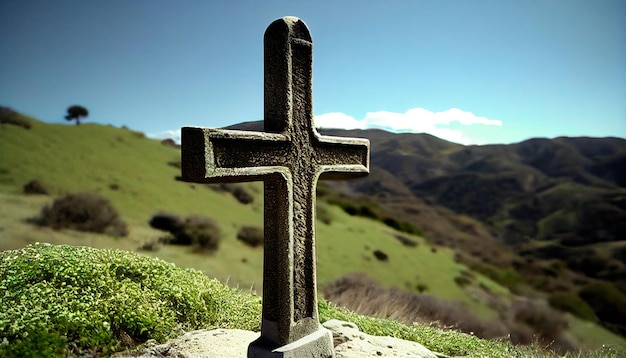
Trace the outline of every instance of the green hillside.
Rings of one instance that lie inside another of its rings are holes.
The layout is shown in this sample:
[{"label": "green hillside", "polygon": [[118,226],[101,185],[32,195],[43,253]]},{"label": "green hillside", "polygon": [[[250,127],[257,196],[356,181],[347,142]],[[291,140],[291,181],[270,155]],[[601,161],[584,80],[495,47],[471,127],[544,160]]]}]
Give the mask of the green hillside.
[{"label": "green hillside", "polygon": [[[216,192],[200,184],[185,183],[175,180],[180,170],[167,163],[179,161],[180,151],[134,131],[95,124],[75,126],[48,124],[32,120],[31,130],[4,124],[0,130],[0,152],[4,154],[0,170],[0,183],[3,199],[21,207],[22,216],[4,224],[0,246],[2,250],[17,248],[34,239],[55,243],[85,244],[96,247],[135,250],[143,243],[156,239],[165,233],[150,228],[148,222],[152,215],[164,211],[183,215],[200,214],[208,216],[218,222],[223,234],[220,250],[214,255],[189,255],[190,248],[167,246],[155,253],[149,253],[184,267],[194,267],[231,284],[258,289],[261,283],[262,250],[248,247],[236,239],[237,229],[243,225],[262,225],[262,187],[260,183],[243,184],[254,197],[253,204],[243,205],[227,193]],[[414,290],[420,285],[428,287],[428,292],[443,298],[461,300],[486,314],[489,310],[480,303],[470,299],[452,279],[468,268],[454,262],[452,252],[446,249],[433,250],[421,237],[412,238],[419,244],[413,248],[407,248],[395,236],[400,234],[376,221],[348,215],[338,207],[321,203],[332,218],[330,225],[318,222],[318,273],[321,286],[349,272],[364,271],[383,284]],[[35,233],[23,219],[37,215],[41,206],[52,201],[53,197],[21,195],[22,185],[34,179],[40,180],[56,196],[72,192],[89,191],[98,193],[110,200],[130,226],[130,236],[116,239],[94,234],[42,231]],[[476,282],[504,294],[505,290],[481,276]],[[390,256],[387,262],[378,261],[372,253],[378,249]],[[10,209],[4,217],[13,216]]]},{"label": "green hillside", "polygon": [[[175,165],[180,159],[180,151],[129,129],[93,124],[74,126],[43,123],[20,115],[19,120],[30,125],[30,129],[10,124],[0,124],[0,251],[20,248],[34,242],[91,246],[97,248],[114,248],[135,251],[144,244],[164,236],[164,232],[151,229],[148,222],[155,213],[169,212],[179,215],[199,214],[210,217],[218,223],[222,236],[219,250],[213,254],[194,253],[190,247],[165,245],[158,251],[140,251],[141,254],[158,257],[177,266],[194,268],[229,285],[260,292],[262,281],[262,249],[246,246],[235,237],[238,229],[245,225],[261,226],[263,221],[262,183],[240,184],[254,198],[251,204],[242,204],[228,192],[213,190],[205,185],[176,181],[180,171]],[[482,275],[455,261],[452,249],[432,246],[422,237],[400,233],[378,221],[348,214],[339,207],[322,200],[318,205],[324,208],[327,223],[320,221],[317,228],[318,281],[321,288],[350,272],[362,271],[386,287],[396,287],[415,292],[424,291],[442,299],[459,301],[484,318],[489,319],[498,316],[493,304],[506,305],[514,297],[509,291]],[[59,231],[33,226],[27,220],[38,215],[42,207],[61,195],[82,191],[94,192],[108,198],[129,225],[130,233],[127,237],[115,238],[102,235],[65,230]],[[573,341],[592,347],[605,343],[623,345],[622,339],[597,326],[571,321],[573,328],[569,334]],[[49,191],[50,195],[24,195],[21,188],[31,180],[39,180]],[[380,261],[374,254],[376,250],[383,251],[389,259]],[[402,242],[407,237],[417,245],[411,247]],[[459,284],[458,277],[471,277],[470,281]]]}]

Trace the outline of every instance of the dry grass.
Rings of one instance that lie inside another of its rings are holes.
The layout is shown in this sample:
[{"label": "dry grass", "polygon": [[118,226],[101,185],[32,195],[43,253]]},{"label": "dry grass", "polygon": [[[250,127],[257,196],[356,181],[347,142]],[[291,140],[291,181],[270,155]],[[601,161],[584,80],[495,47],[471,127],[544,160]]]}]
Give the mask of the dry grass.
[{"label": "dry grass", "polygon": [[563,316],[552,309],[545,303],[528,299],[517,300],[507,307],[501,307],[499,319],[485,320],[475,315],[465,306],[458,302],[440,300],[433,296],[404,291],[396,288],[383,288],[373,280],[360,273],[353,273],[339,279],[324,289],[324,297],[333,303],[364,315],[394,320],[407,324],[419,323],[438,326],[442,328],[451,328],[460,332],[469,333],[481,338],[491,339],[496,338],[509,340],[512,344],[528,344],[539,343],[560,352],[571,351],[576,348],[561,335],[567,326],[567,322]]}]

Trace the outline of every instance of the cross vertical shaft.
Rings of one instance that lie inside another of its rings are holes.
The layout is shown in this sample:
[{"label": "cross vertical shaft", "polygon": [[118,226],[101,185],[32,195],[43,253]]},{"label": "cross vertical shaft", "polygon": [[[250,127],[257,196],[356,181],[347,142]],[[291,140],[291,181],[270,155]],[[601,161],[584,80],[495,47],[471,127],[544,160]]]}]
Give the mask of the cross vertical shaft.
[{"label": "cross vertical shaft", "polygon": [[[289,213],[290,215],[275,217],[265,216],[265,236],[269,238],[277,238],[287,234],[291,237],[289,250],[266,248],[264,255],[264,279],[270,275],[278,273],[282,282],[290,282],[290,292],[281,292],[281,285],[263,285],[263,297],[270,298],[263,301],[263,329],[268,329],[262,332],[269,336],[277,335],[274,339],[284,342],[296,340],[316,330],[318,322],[316,300],[307,299],[307,292],[316,292],[315,275],[315,268],[309,258],[314,258],[314,209],[314,201],[315,179],[312,186],[302,182],[303,169],[308,172],[305,167],[300,170],[291,171],[292,179],[285,182],[284,178],[264,181],[265,213]],[[308,30],[302,21],[295,19],[281,20],[274,21],[267,29],[264,38],[264,132],[273,132],[286,134],[293,140],[307,136],[311,128],[301,128],[300,124],[310,124],[313,116],[311,87],[312,75],[312,41]],[[277,261],[289,262],[290,269],[265,264],[276,260],[276,253],[283,253],[287,256]],[[291,317],[281,316],[274,310],[291,310]],[[294,158],[296,162],[307,157],[305,153],[300,153],[302,158]],[[291,228],[289,233],[281,233],[282,228]],[[297,178],[303,185],[293,185]],[[275,332],[271,322],[276,322],[277,326]],[[300,150],[307,150],[306,146],[298,146]],[[273,244],[282,241],[270,239]],[[291,302],[284,302],[289,297]],[[311,320],[302,320],[307,317]]]}]

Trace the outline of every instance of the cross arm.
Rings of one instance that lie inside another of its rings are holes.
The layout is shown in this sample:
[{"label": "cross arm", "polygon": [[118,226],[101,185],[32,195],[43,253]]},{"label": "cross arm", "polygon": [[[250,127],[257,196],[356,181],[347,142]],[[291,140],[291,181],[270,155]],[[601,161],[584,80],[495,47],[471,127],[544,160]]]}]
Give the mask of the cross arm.
[{"label": "cross arm", "polygon": [[325,180],[337,180],[363,177],[369,175],[370,162],[370,143],[368,139],[329,136],[321,135],[315,132],[315,136],[321,150],[318,152],[321,157],[321,174],[320,179]]},{"label": "cross arm", "polygon": [[182,161],[181,165],[182,179],[189,182],[208,183],[259,181],[275,175],[286,175],[287,169],[280,159],[285,157],[284,153],[288,147],[289,138],[283,134],[207,128],[183,127],[181,133],[181,153]]}]

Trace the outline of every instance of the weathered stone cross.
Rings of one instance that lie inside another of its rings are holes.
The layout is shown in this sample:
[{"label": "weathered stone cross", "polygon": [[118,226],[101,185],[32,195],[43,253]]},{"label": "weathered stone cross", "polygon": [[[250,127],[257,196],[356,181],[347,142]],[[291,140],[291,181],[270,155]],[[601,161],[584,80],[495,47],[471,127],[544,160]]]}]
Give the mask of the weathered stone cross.
[{"label": "weathered stone cross", "polygon": [[225,182],[264,181],[264,230],[265,242],[264,255],[262,321],[261,337],[249,346],[248,357],[334,357],[332,335],[319,324],[317,302],[315,238],[315,205],[317,179],[339,179],[364,176],[369,173],[369,140],[363,139],[333,137],[320,135],[314,127],[312,105],[312,40],[307,27],[299,18],[287,17],[275,21],[267,28],[264,38],[264,85],[265,89],[264,132],[254,132],[187,127],[182,129],[182,178],[187,181],[208,183]]}]

